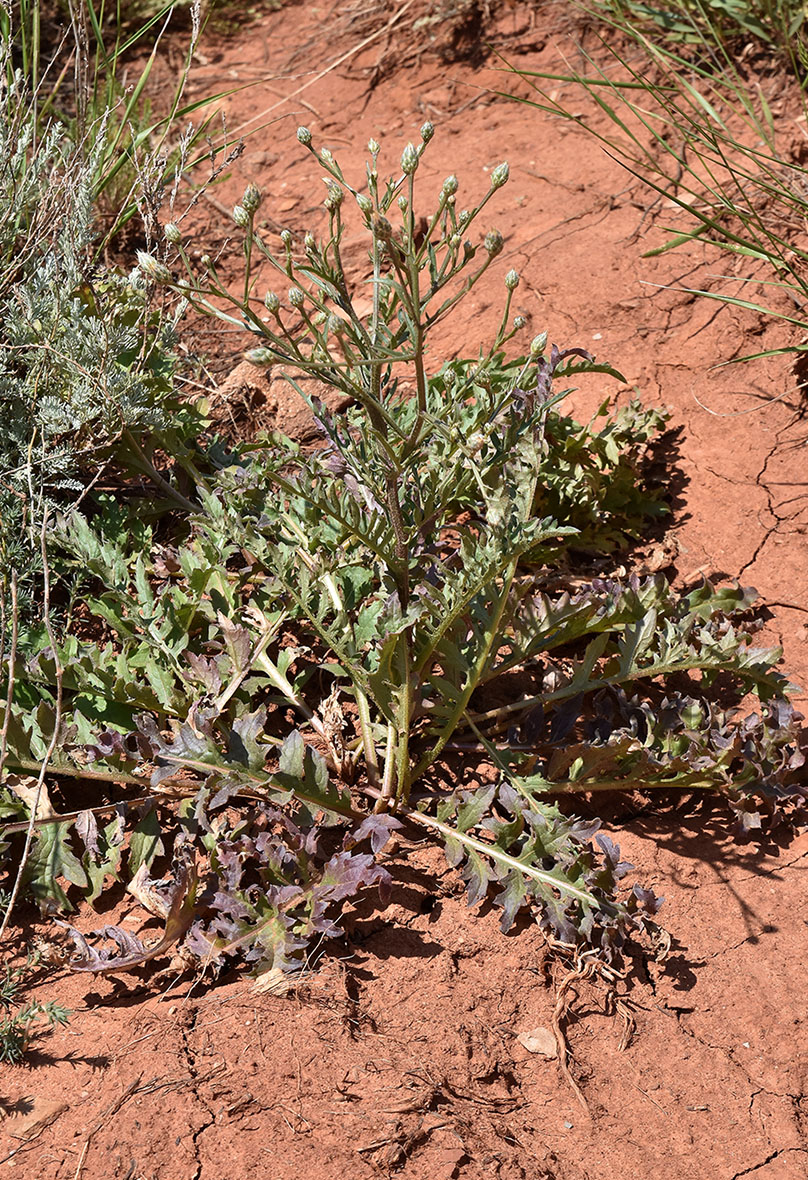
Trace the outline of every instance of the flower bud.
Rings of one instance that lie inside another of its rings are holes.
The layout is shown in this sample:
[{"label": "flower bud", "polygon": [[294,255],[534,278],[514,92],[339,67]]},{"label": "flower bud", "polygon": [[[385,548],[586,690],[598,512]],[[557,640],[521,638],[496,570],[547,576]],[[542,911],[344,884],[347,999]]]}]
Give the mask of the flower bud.
[{"label": "flower bud", "polygon": [[409,206],[408,200],[405,196],[401,195],[397,200],[397,204],[402,213],[406,213]]},{"label": "flower bud", "polygon": [[458,224],[462,229],[471,221],[472,217],[471,211],[467,209],[462,209],[458,215]]},{"label": "flower bud", "polygon": [[249,227],[251,219],[248,211],[243,205],[235,205],[232,211],[232,218],[237,227],[244,229]]},{"label": "flower bud", "polygon": [[308,253],[316,253],[316,241],[314,236],[311,232],[307,232],[304,239],[304,247]]},{"label": "flower bud", "polygon": [[175,223],[171,222],[166,224],[164,227],[164,236],[168,242],[175,245],[180,243],[182,239],[182,235],[179,226]]},{"label": "flower bud", "polygon": [[507,162],[506,161],[494,168],[490,177],[491,189],[497,189],[503,186],[509,180],[509,166]]},{"label": "flower bud", "polygon": [[411,175],[416,171],[419,160],[418,153],[412,143],[406,145],[401,157],[401,168],[405,175]]},{"label": "flower bud", "polygon": [[293,308],[298,309],[302,308],[304,301],[304,292],[299,288],[291,288],[288,293],[289,302]]},{"label": "flower bud", "polygon": [[265,296],[264,301],[265,306],[270,313],[277,315],[280,305],[280,299],[274,291],[268,290]]},{"label": "flower bud", "polygon": [[536,358],[542,355],[546,347],[548,337],[546,331],[534,337],[530,346],[530,355],[532,358]]},{"label": "flower bud", "polygon": [[488,253],[492,258],[500,254],[504,247],[504,240],[502,234],[497,230],[491,230],[486,235],[484,241],[484,247]]},{"label": "flower bud", "polygon": [[246,188],[241,202],[242,206],[250,214],[254,214],[258,209],[261,203],[262,197],[261,191],[255,184],[251,183]]},{"label": "flower bud", "polygon": [[311,146],[312,138],[310,130],[304,126],[299,126],[297,130],[297,138],[300,143],[305,146]]},{"label": "flower bud", "polygon": [[514,316],[513,325],[514,329],[518,331],[522,330],[527,324],[527,320],[525,316],[521,315]]},{"label": "flower bud", "polygon": [[356,200],[357,204],[363,214],[368,217],[372,214],[373,208],[373,204],[370,198],[364,194],[356,194]]},{"label": "flower bud", "polygon": [[518,273],[515,269],[511,269],[506,275],[504,280],[506,288],[510,291],[514,290],[519,286],[520,277]]},{"label": "flower bud", "polygon": [[440,195],[441,199],[446,199],[457,192],[459,185],[456,175],[452,174],[445,179],[443,183]]},{"label": "flower bud", "polygon": [[450,240],[450,244],[455,250],[461,245],[462,241],[462,234],[456,233],[451,236]]},{"label": "flower bud", "polygon": [[213,262],[211,256],[205,252],[200,259],[200,263],[204,269],[211,269],[213,266]]},{"label": "flower bud", "polygon": [[434,135],[434,126],[430,121],[426,121],[420,129],[420,135],[423,143],[428,144]]},{"label": "flower bud", "polygon": [[173,280],[171,273],[167,266],[152,256],[138,250],[137,255],[137,260],[138,266],[143,274],[149,279],[157,283],[169,283]]},{"label": "flower bud", "polygon": [[392,225],[386,217],[380,215],[375,218],[373,222],[373,231],[375,236],[382,241],[388,241],[392,240],[393,234]]},{"label": "flower bud", "polygon": [[333,161],[333,154],[328,148],[323,148],[320,153],[320,157],[323,162],[330,165]]},{"label": "flower bud", "polygon": [[444,375],[444,384],[447,389],[451,389],[455,386],[457,379],[457,375],[454,369],[449,369]]},{"label": "flower bud", "polygon": [[280,234],[281,241],[287,251],[291,250],[293,238],[291,233],[288,229],[284,229]]},{"label": "flower bud", "polygon": [[273,353],[265,347],[260,347],[247,351],[245,354],[246,359],[251,363],[258,366],[267,365],[271,364],[276,359]]},{"label": "flower bud", "polygon": [[334,211],[340,207],[344,199],[344,193],[342,188],[338,184],[332,183],[328,187],[328,194],[324,203],[326,209],[330,211]]},{"label": "flower bud", "polygon": [[380,150],[380,146],[378,142],[372,137],[368,142],[368,150],[373,157],[377,156]]}]

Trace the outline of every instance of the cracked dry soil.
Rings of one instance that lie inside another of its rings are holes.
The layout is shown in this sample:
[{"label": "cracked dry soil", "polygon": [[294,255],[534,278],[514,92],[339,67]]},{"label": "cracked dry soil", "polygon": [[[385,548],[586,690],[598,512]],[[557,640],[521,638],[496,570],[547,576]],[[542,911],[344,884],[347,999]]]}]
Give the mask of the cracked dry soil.
[{"label": "cracked dry soil", "polygon": [[[550,1023],[561,965],[548,963],[540,934],[528,925],[503,938],[494,913],[469,914],[457,878],[434,849],[415,849],[387,909],[361,906],[318,970],[287,997],[260,995],[237,973],[209,990],[151,983],[148,977],[88,980],[53,971],[35,994],[69,1004],[71,1025],[43,1041],[27,1067],[4,1071],[2,1096],[13,1112],[0,1126],[2,1173],[32,1180],[327,1180],[402,1175],[409,1180],[613,1180],[643,1176],[647,1180],[800,1180],[808,1174],[805,892],[808,836],[737,844],[719,805],[623,802],[608,826],[642,881],[667,898],[662,917],[674,940],[666,963],[636,957],[621,988],[637,1026],[628,1048],[618,1048],[623,1027],[603,986],[581,985],[568,1028],[574,1071],[591,1107],[587,1117],[552,1060],[524,1049],[517,1035]],[[287,4],[243,29],[204,45],[191,97],[265,78],[223,102],[235,132],[278,119],[251,138],[215,200],[228,208],[251,179],[264,189],[266,214],[298,231],[316,225],[321,197],[317,167],[293,137],[299,122],[336,152],[348,175],[360,171],[369,135],[389,143],[392,162],[426,117],[438,130],[418,177],[428,184],[455,170],[467,192],[483,192],[488,170],[507,156],[513,175],[491,215],[508,242],[499,273],[461,309],[446,345],[457,353],[474,348],[499,319],[501,274],[515,265],[523,277],[514,309],[560,345],[588,347],[627,375],[627,388],[598,380],[572,397],[577,413],[636,388],[647,403],[670,406],[677,435],[669,472],[674,508],[668,531],[675,555],[667,572],[682,585],[700,575],[744,577],[770,608],[766,637],[785,646],[785,667],[796,683],[808,686],[805,445],[808,428],[796,396],[765,403],[796,383],[783,360],[715,370],[716,362],[783,340],[781,329],[666,287],[701,284],[715,264],[702,249],[642,260],[642,249],[658,243],[665,213],[580,130],[493,96],[505,80],[495,64],[450,59],[431,25],[416,33],[406,23],[368,41],[360,7]],[[552,70],[571,49],[567,8],[516,3],[495,10],[487,31],[520,66]],[[296,422],[289,398],[240,366],[218,395],[235,430]],[[194,225],[200,253],[222,245],[230,230],[213,204],[201,202]],[[222,375],[237,364],[242,341],[229,337],[211,367]],[[128,901],[103,920],[140,923],[143,915]],[[97,915],[81,914],[84,929],[98,925]]]}]

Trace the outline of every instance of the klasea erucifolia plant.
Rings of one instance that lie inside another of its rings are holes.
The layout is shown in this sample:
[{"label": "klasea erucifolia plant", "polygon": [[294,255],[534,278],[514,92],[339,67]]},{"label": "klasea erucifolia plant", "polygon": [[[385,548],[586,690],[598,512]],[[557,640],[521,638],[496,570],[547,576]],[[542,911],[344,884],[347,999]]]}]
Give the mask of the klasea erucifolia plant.
[{"label": "klasea erucifolia plant", "polygon": [[[166,230],[174,255],[141,257],[140,271],[200,309],[256,335],[252,358],[296,385],[321,426],[322,446],[306,450],[278,432],[249,446],[197,488],[198,505],[175,540],[138,556],[77,512],[60,529],[63,548],[95,581],[86,608],[107,627],[103,645],[72,636],[58,654],[44,647],[28,665],[28,684],[42,702],[32,721],[15,714],[9,739],[21,770],[47,741],[59,665],[66,737],[54,758],[54,772],[125,787],[76,823],[43,824],[27,878],[39,898],[63,907],[69,900],[57,876],[96,898],[105,878],[125,876],[166,924],[163,939],[148,947],[113,927],[114,950],[99,951],[75,931],[77,970],[119,969],[151,959],[176,942],[188,962],[221,963],[238,952],[262,967],[299,968],[311,940],[338,934],[341,903],[369,885],[389,888],[392,860],[375,860],[391,837],[434,836],[466,878],[471,904],[492,892],[508,929],[523,906],[531,906],[550,937],[614,959],[628,935],[653,930],[658,901],[649,890],[619,884],[628,869],[597,822],[575,818],[571,797],[607,790],[722,792],[747,828],[766,823],[801,797],[801,760],[785,681],[774,669],[781,653],[752,647],[751,593],[707,584],[679,596],[662,577],[580,580],[574,592],[557,591],[581,532],[596,549],[601,526],[611,545],[655,504],[625,492],[634,438],[645,438],[660,421],[634,407],[599,431],[574,425],[557,410],[567,379],[578,373],[612,372],[579,348],[558,349],[536,335],[523,356],[508,360],[504,351],[522,325],[511,313],[518,273],[504,275],[504,311],[490,345],[472,359],[432,360],[435,330],[503,252],[502,235],[478,223],[509,171],[500,164],[477,202],[458,209],[459,181],[447,176],[424,213],[419,172],[433,129],[427,124],[390,179],[381,179],[375,142],[362,186],[350,184],[334,156],[302,128],[297,136],[325,171],[325,233],[269,235],[260,223],[260,193],[251,185],[232,214],[244,255],[244,277],[235,293],[209,257],[194,268],[179,225]],[[310,390],[311,378],[350,397],[352,407],[338,415]],[[761,712],[734,716],[725,706],[753,691]],[[351,216],[363,224],[368,249],[347,248]],[[163,891],[147,874],[173,857]],[[626,494],[606,510],[611,472]]]}]

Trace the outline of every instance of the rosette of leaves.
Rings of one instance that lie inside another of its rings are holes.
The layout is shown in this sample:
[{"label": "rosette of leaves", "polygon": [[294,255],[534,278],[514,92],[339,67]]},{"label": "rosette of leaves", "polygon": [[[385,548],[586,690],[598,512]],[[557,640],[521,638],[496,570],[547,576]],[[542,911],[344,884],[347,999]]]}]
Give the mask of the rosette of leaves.
[{"label": "rosette of leaves", "polygon": [[[614,957],[629,934],[652,929],[658,900],[621,884],[626,869],[611,843],[571,815],[570,796],[608,790],[721,792],[751,826],[799,805],[805,781],[787,682],[775,669],[781,654],[753,646],[752,592],[708,584],[680,596],[661,578],[592,581],[573,593],[548,594],[560,550],[586,533],[588,544],[614,544],[643,500],[625,500],[631,456],[658,423],[634,408],[599,432],[563,420],[556,409],[569,379],[605,369],[580,349],[559,350],[537,336],[526,358],[505,362],[514,274],[506,277],[506,307],[495,343],[474,362],[430,363],[424,339],[501,251],[501,238],[489,232],[478,247],[463,235],[508,172],[497,168],[488,194],[467,216],[453,207],[457,181],[447,178],[432,215],[415,220],[413,179],[421,149],[404,151],[400,180],[378,182],[375,145],[365,193],[353,191],[327,154],[329,238],[304,242],[305,261],[295,259],[290,235],[273,263],[294,284],[288,312],[268,297],[268,325],[252,309],[255,194],[249,190],[234,219],[246,232],[246,295],[235,311],[265,339],[264,351],[295,382],[294,368],[351,392],[357,404],[341,417],[308,398],[322,430],[323,446],[307,452],[280,434],[250,445],[199,489],[199,508],[188,512],[183,537],[135,555],[126,541],[75,513],[60,529],[63,552],[94,580],[85,607],[106,629],[103,643],[71,635],[55,652],[46,642],[18,667],[5,765],[21,774],[37,767],[58,723],[54,774],[96,782],[107,794],[98,814],[127,804],[126,837],[116,814],[97,827],[62,814],[40,822],[28,883],[43,901],[69,902],[59,877],[95,897],[99,879],[126,875],[167,924],[158,943],[135,946],[124,932],[109,932],[116,947],[102,954],[78,940],[76,967],[95,970],[147,961],[175,944],[197,964],[246,951],[259,966],[297,967],[313,941],[338,931],[341,906],[361,889],[389,884],[374,858],[393,829],[401,840],[429,831],[465,875],[472,904],[491,892],[508,927],[522,907],[532,907],[550,936]],[[336,189],[355,196],[369,234],[374,309],[361,316],[341,262],[343,224]],[[207,278],[182,288],[195,304],[234,317],[211,263]],[[487,758],[493,782],[472,792],[455,788],[458,757]],[[7,833],[25,824],[24,800],[6,797]],[[760,715],[734,716],[730,707],[752,692],[760,698]],[[175,867],[163,887],[137,875],[166,869],[173,853]],[[143,272],[171,284],[168,266],[144,260]],[[394,205],[402,212],[397,230],[386,218]],[[624,497],[608,504],[610,477]]]}]

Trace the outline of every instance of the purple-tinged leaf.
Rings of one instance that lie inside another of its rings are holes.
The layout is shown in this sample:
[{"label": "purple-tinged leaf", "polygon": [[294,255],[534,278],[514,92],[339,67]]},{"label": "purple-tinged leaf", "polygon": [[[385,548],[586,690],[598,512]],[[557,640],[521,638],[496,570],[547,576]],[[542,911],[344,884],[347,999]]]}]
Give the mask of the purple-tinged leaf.
[{"label": "purple-tinged leaf", "polygon": [[90,856],[96,859],[99,855],[98,832],[98,825],[92,810],[88,809],[81,812],[76,819],[76,830]]},{"label": "purple-tinged leaf", "polygon": [[394,816],[387,814],[370,814],[363,821],[357,829],[345,838],[345,844],[346,848],[359,843],[366,838],[370,840],[371,848],[374,855],[378,854],[386,844],[393,832],[402,828],[402,824]]}]

